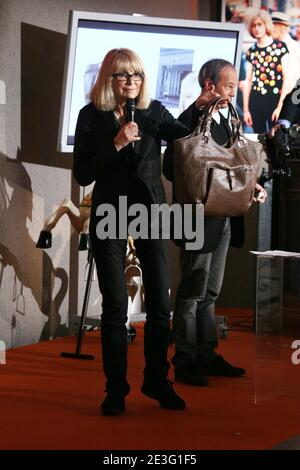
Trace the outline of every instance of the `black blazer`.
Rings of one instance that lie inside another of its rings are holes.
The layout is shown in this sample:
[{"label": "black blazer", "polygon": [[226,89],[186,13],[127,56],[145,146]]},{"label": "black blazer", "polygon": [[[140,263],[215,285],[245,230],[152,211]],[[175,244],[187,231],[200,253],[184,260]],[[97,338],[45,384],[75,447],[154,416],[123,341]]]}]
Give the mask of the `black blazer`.
[{"label": "black blazer", "polygon": [[[207,253],[215,250],[220,242],[226,219],[226,217],[210,217],[206,216],[204,219],[204,244],[200,252]],[[229,140],[231,136],[231,130],[226,120],[223,115],[219,113],[221,120],[219,124],[212,119],[211,132],[212,138],[220,145],[226,144]],[[193,102],[177,119],[192,130],[197,126],[200,117],[203,112],[196,107],[196,102]],[[231,245],[237,247],[242,247],[244,240],[244,221],[243,217],[231,217]],[[174,157],[172,144],[168,144],[164,157],[163,164],[163,172],[167,179],[173,182],[174,180]],[[176,200],[176,196],[174,193],[174,200]]]},{"label": "black blazer", "polygon": [[85,186],[95,182],[92,198],[92,214],[100,203],[110,203],[117,207],[119,195],[130,195],[132,199],[130,202],[142,202],[146,204],[155,203],[159,204],[165,202],[165,195],[161,179],[161,139],[170,140],[182,137],[189,132],[187,128],[173,117],[159,101],[153,100],[148,109],[143,110],[135,109],[135,120],[138,125],[142,139],[134,143],[134,151],[131,144],[127,146],[118,153],[112,141],[120,129],[120,125],[113,112],[99,110],[91,103],[82,108],[79,114],[75,134],[73,174],[76,180],[80,185]]}]

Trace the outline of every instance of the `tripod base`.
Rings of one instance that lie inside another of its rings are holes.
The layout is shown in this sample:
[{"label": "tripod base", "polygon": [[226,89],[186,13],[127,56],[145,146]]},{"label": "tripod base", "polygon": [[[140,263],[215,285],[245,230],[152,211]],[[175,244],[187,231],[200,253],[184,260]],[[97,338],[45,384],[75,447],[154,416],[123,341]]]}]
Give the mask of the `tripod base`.
[{"label": "tripod base", "polygon": [[88,360],[92,360],[94,359],[94,355],[80,353],[62,352],[61,355],[62,357],[69,358],[79,359]]}]

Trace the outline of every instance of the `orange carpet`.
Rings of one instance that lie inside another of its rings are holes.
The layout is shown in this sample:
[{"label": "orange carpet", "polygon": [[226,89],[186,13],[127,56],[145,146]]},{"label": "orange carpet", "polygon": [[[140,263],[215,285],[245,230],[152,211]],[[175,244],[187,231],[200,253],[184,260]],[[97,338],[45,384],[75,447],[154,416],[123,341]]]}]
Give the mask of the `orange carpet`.
[{"label": "orange carpet", "polygon": [[[60,358],[60,351],[74,351],[75,337],[67,337],[7,351],[7,365],[0,365],[0,449],[131,449],[173,450],[230,449],[267,449],[300,433],[300,410],[298,397],[279,396],[258,404],[254,404],[254,386],[255,340],[253,333],[230,331],[228,339],[220,341],[219,351],[230,361],[247,369],[246,377],[237,379],[211,378],[209,387],[194,387],[177,384],[176,389],[187,401],[187,409],[183,411],[169,411],[160,409],[156,402],[142,395],[140,389],[142,378],[143,356],[142,344],[143,336],[142,326],[138,326],[136,339],[129,346],[129,380],[133,389],[127,399],[127,413],[118,417],[102,417],[99,412],[99,407],[104,395],[104,379],[100,369],[100,345],[99,332],[87,333],[84,340],[82,352],[96,354],[94,362]],[[170,357],[174,351],[170,346]],[[171,369],[170,378],[174,375]]]}]

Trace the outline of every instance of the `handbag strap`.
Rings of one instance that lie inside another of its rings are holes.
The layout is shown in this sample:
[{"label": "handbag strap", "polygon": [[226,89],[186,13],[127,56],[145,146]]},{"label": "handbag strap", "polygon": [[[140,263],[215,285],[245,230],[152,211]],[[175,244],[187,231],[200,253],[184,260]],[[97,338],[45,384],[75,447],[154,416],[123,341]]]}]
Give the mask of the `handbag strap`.
[{"label": "handbag strap", "polygon": [[[198,135],[203,133],[204,141],[207,141],[209,137],[212,121],[212,117],[213,113],[217,111],[218,105],[225,99],[222,97],[218,97],[205,107],[201,116],[199,120],[199,125],[194,129],[193,135]],[[233,144],[237,137],[242,140],[241,123],[237,112],[235,108],[229,100],[228,107],[230,112],[231,120],[230,118],[232,133],[230,140],[230,144]]]}]

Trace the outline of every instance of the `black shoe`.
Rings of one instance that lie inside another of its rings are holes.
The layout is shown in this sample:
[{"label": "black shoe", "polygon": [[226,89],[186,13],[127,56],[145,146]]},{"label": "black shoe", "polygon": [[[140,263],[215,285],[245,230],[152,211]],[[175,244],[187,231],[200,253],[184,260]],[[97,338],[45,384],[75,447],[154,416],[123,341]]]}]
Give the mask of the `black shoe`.
[{"label": "black shoe", "polygon": [[106,397],[103,402],[101,406],[101,413],[104,415],[110,415],[110,416],[122,414],[125,410],[125,399],[123,395],[114,394],[108,392]]},{"label": "black shoe", "polygon": [[195,386],[207,386],[209,383],[208,377],[199,371],[194,368],[191,368],[187,366],[178,366],[180,367],[175,367],[175,377],[176,381]]},{"label": "black shoe", "polygon": [[239,377],[245,375],[245,369],[243,368],[233,366],[228,362],[220,355],[216,355],[208,365],[206,371],[207,375],[212,376],[236,377]]},{"label": "black shoe", "polygon": [[79,243],[78,250],[81,251],[87,250],[91,248],[91,244],[89,234],[83,233],[81,233]]},{"label": "black shoe", "polygon": [[183,410],[185,407],[185,403],[183,399],[178,396],[173,388],[172,382],[166,379],[160,382],[156,382],[144,381],[141,389],[142,393],[150,398],[156,399],[159,403],[162,408],[174,410]]},{"label": "black shoe", "polygon": [[52,235],[50,231],[42,230],[40,233],[39,238],[36,244],[36,247],[46,249],[51,247],[52,245]]}]

